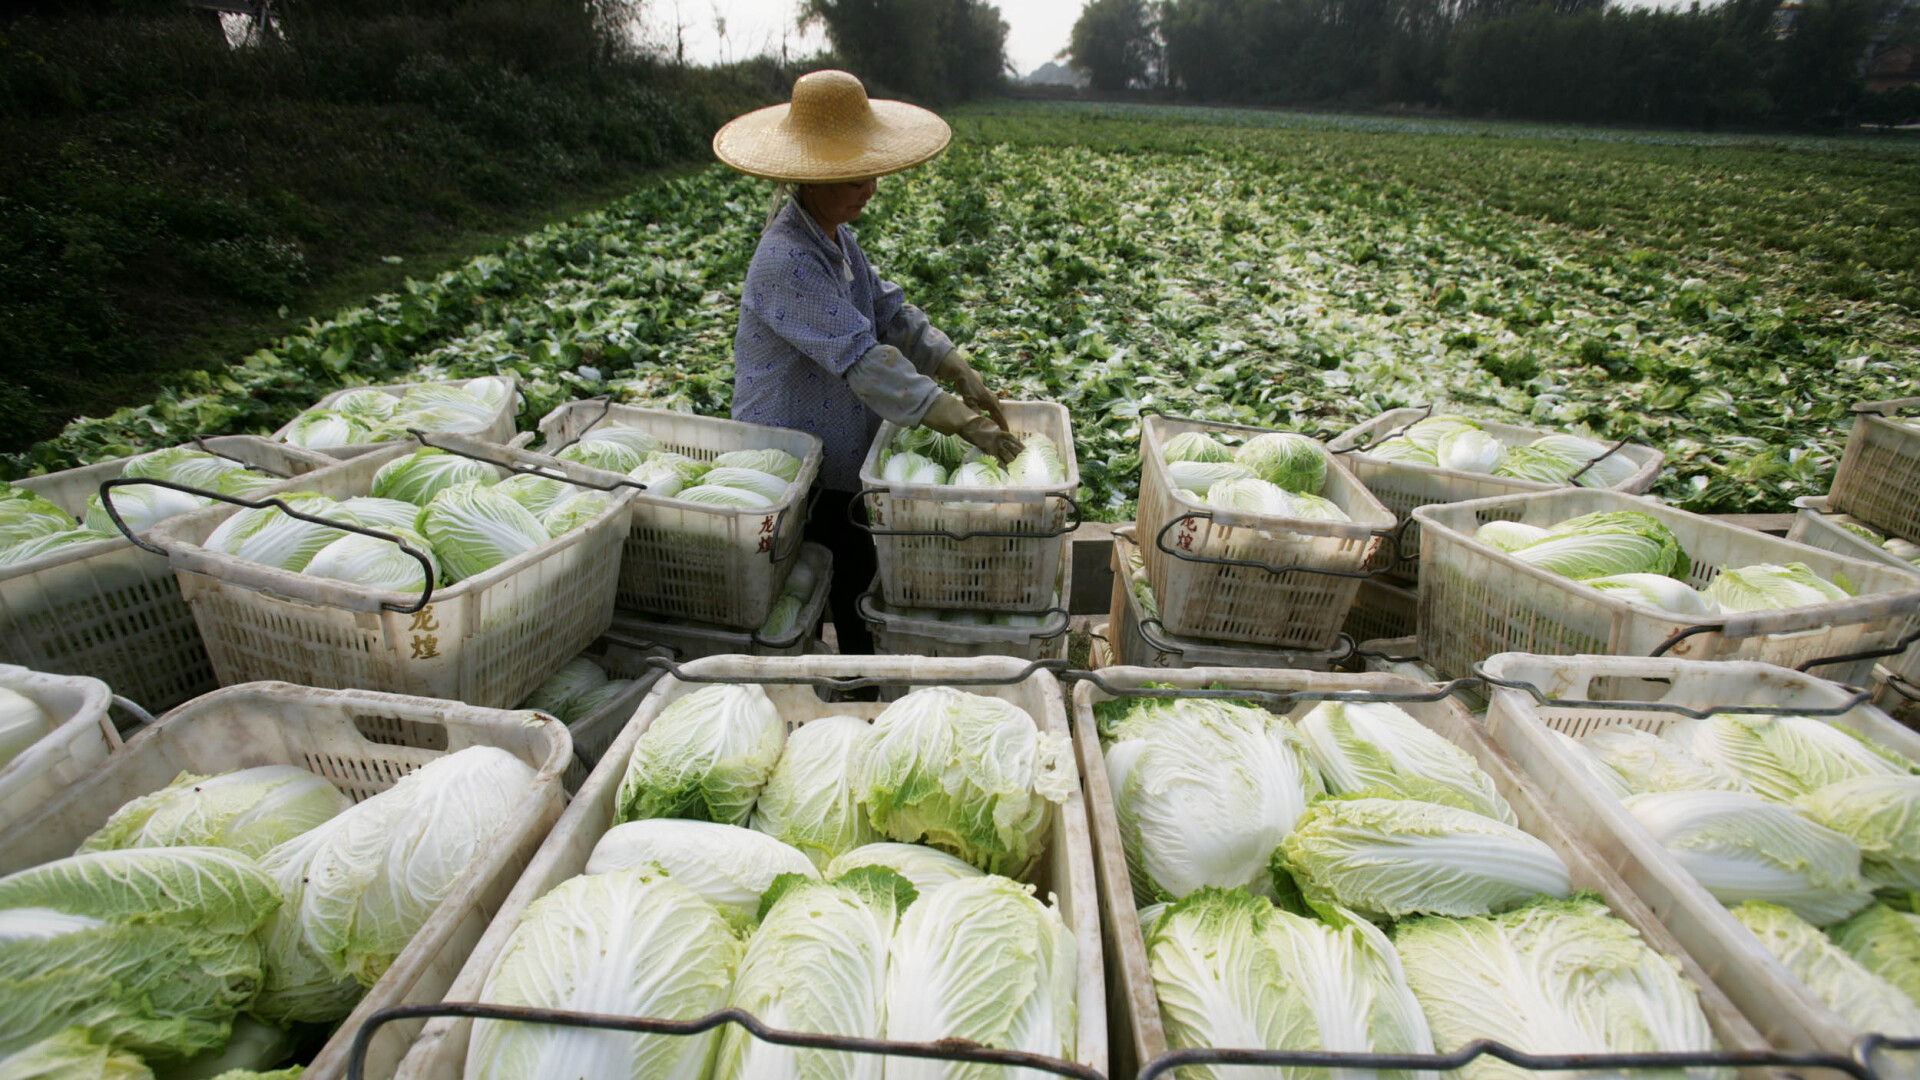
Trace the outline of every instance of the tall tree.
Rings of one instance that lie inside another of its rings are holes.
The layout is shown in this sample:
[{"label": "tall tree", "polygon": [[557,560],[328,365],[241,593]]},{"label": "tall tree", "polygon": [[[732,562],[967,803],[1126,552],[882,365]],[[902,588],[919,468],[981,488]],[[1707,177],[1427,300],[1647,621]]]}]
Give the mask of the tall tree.
[{"label": "tall tree", "polygon": [[1086,75],[1093,89],[1104,91],[1121,90],[1147,83],[1151,72],[1154,43],[1154,29],[1145,0],[1088,0],[1072,29],[1068,53],[1070,66]]},{"label": "tall tree", "polygon": [[984,0],[804,0],[801,23],[823,27],[836,55],[857,75],[888,90],[938,102],[954,101],[986,92],[998,84],[1006,69],[1005,42],[1008,29],[997,8]]}]

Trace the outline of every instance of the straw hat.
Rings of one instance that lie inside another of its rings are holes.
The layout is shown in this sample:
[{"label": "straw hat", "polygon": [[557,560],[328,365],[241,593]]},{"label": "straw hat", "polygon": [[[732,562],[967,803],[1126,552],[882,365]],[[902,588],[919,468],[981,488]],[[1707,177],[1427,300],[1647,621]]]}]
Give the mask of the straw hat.
[{"label": "straw hat", "polygon": [[869,100],[860,79],[846,72],[829,70],[805,74],[794,86],[791,103],[768,107],[734,118],[715,135],[712,148],[722,162],[747,175],[788,183],[815,183],[849,181],[895,173],[927,162],[944,150],[952,135],[947,123],[929,110],[894,100]]}]

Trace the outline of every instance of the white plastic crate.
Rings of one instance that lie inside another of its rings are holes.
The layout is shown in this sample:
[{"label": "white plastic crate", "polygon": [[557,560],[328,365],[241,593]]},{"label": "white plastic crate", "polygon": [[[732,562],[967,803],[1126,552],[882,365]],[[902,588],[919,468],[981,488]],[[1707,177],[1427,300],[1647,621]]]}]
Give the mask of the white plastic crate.
[{"label": "white plastic crate", "polygon": [[1362,581],[1343,625],[1343,631],[1352,641],[1363,642],[1375,639],[1410,637],[1416,633],[1419,597],[1415,590],[1379,579]]},{"label": "white plastic crate", "polygon": [[[1647,656],[1668,644],[1667,655],[1682,659],[1750,659],[1794,667],[1806,662],[1893,645],[1920,608],[1920,580],[1887,566],[1847,558],[1669,507],[1652,500],[1607,491],[1561,489],[1547,492],[1425,507],[1414,512],[1424,530],[1418,632],[1426,659],[1447,678],[1470,676],[1473,663],[1502,652]],[[1672,531],[1693,562],[1687,583],[1703,588],[1725,568],[1756,564],[1802,562],[1828,581],[1843,574],[1858,595],[1842,601],[1785,610],[1688,616],[1622,600],[1528,563],[1472,538],[1478,526],[1490,520],[1516,520],[1543,527],[1590,512],[1634,510],[1659,519]],[[1844,681],[1863,681],[1870,676],[1872,660],[1820,667],[1817,674]]]},{"label": "white plastic crate", "polygon": [[763,638],[757,629],[736,629],[688,621],[670,621],[647,614],[616,609],[611,626],[627,640],[649,644],[679,661],[724,654],[767,656],[800,656],[808,654],[814,641],[816,629],[827,606],[833,572],[831,553],[819,544],[802,543],[799,559],[811,568],[816,578],[812,593],[803,605],[792,633],[777,639]]},{"label": "white plastic crate", "polygon": [[[1055,443],[1067,475],[1058,485],[1002,488],[961,488],[945,485],[892,484],[882,479],[877,459],[901,429],[890,422],[883,424],[864,461],[859,474],[878,559],[882,601],[896,609],[924,608],[1026,613],[1048,608],[1066,551],[1065,533],[1078,523],[1078,507],[1072,500],[1079,487],[1079,474],[1068,410],[1055,403],[1007,401],[1000,403],[1014,431],[1044,434]],[[919,532],[951,535],[888,535]],[[951,537],[983,533],[961,541]]]},{"label": "white plastic crate", "polygon": [[[1578,738],[1609,727],[1628,726],[1657,734],[1684,717],[1666,710],[1541,705],[1525,690],[1496,688],[1485,724],[1485,733],[1530,775],[1587,843],[1647,903],[1768,1040],[1778,1048],[1848,1054],[1858,1033],[1831,1011],[1674,860],[1610,792],[1599,789],[1549,730]],[[1658,703],[1702,710],[1717,705],[1832,708],[1845,704],[1855,692],[1817,678],[1767,664],[1585,656],[1538,656],[1514,653],[1491,657],[1485,665],[1489,675],[1530,684],[1555,700]],[[1914,760],[1920,760],[1920,735],[1893,722],[1876,707],[1862,704],[1825,721],[1874,739]]]},{"label": "white plastic crate", "polygon": [[1108,624],[1114,664],[1160,668],[1223,667],[1328,670],[1351,653],[1347,647],[1319,650],[1291,650],[1229,642],[1209,641],[1171,633],[1158,619],[1142,618],[1137,599],[1129,586],[1128,553],[1137,549],[1128,530],[1115,530],[1113,560],[1114,578]]},{"label": "white plastic crate", "polygon": [[1108,621],[1092,625],[1090,632],[1089,655],[1089,668],[1097,671],[1113,665],[1113,655]]},{"label": "white plastic crate", "polygon": [[858,599],[859,612],[872,629],[876,652],[885,655],[914,655],[936,657],[1010,656],[1028,660],[1059,659],[1066,657],[1071,618],[1064,604],[1071,595],[1071,559],[1063,559],[1059,591],[1060,603],[1041,613],[1042,623],[1038,628],[962,623],[906,615],[892,609],[870,590]]},{"label": "white plastic crate", "polygon": [[626,427],[644,431],[658,439],[663,449],[705,462],[737,450],[779,449],[801,460],[800,472],[779,501],[765,508],[713,506],[639,492],[633,500],[632,529],[626,540],[618,596],[619,608],[735,628],[756,627],[765,621],[791,569],[807,521],[809,491],[817,476],[823,452],[820,440],[807,432],[599,401],[573,401],[557,408],[541,420],[542,452],[551,453],[597,427]]},{"label": "white plastic crate", "polygon": [[[166,549],[222,685],[269,679],[342,689],[368,689],[450,699],[490,708],[511,708],[609,626],[631,489],[620,489],[608,506],[584,525],[478,575],[433,591],[424,609],[408,613],[421,597],[280,570],[203,548],[201,544],[236,508],[224,504],[156,526],[152,539]],[[405,445],[356,457],[309,478],[297,488],[341,499],[367,494],[381,465],[412,451]],[[432,435],[432,443],[561,477],[606,476],[567,462],[450,435]]]},{"label": "white plastic crate", "polygon": [[[611,748],[539,851],[444,1000],[454,1002],[478,1001],[480,989],[529,904],[562,882],[581,874],[596,842],[610,829],[620,782],[637,741],[665,706],[705,685],[665,676]],[[1077,785],[1074,794],[1053,814],[1045,851],[1029,880],[1040,898],[1054,897],[1078,947],[1076,1061],[1106,1072],[1108,1037],[1097,893],[1085,808]],[[682,667],[687,675],[753,682],[792,677],[871,678],[894,680],[899,688],[910,689],[966,678],[1016,678],[1029,666],[1012,658],[939,659],[867,656],[779,658],[727,657],[699,660]],[[399,1075],[407,1080],[459,1080],[466,1064],[470,1021],[441,1018],[430,1021],[403,1063]],[[965,691],[1007,700],[1027,713],[1042,730],[1068,735],[1067,717],[1060,686],[1047,671],[1035,671],[1007,684],[964,686]],[[832,714],[876,718],[887,705],[876,702],[824,702],[810,684],[764,685],[789,728]]]},{"label": "white plastic crate", "polygon": [[[1374,445],[1434,413],[1430,408],[1401,408],[1387,411],[1338,435],[1327,445],[1344,457],[1360,481],[1400,519],[1408,518],[1417,507],[1523,493],[1556,490],[1558,486],[1535,481],[1473,473],[1378,458],[1360,448]],[[1657,478],[1665,460],[1662,451],[1630,443],[1614,452],[1637,466],[1631,477],[1611,489],[1634,495],[1647,491]],[[1543,436],[1561,433],[1492,421],[1476,420],[1485,433],[1506,447],[1526,446]],[[1421,530],[1415,523],[1403,530],[1394,574],[1409,582],[1417,579]],[[1593,440],[1608,445],[1616,440]]]},{"label": "white plastic crate", "polygon": [[[508,371],[491,377],[505,378],[509,384],[509,390],[500,406],[486,425],[477,430],[459,432],[464,436],[491,444],[504,444],[514,437],[516,426],[515,418],[520,406],[517,378]],[[409,390],[428,385],[463,387],[468,379],[392,384],[364,387],[348,387],[328,394],[304,412],[333,408],[335,402],[346,394],[365,389],[377,390],[396,398],[402,397]],[[409,440],[401,439],[318,449],[313,452],[342,460],[410,444]],[[296,418],[274,432],[271,439],[284,443]]]},{"label": "white plastic crate", "polygon": [[1863,403],[1854,407],[1855,420],[1828,498],[1833,512],[1846,513],[1883,532],[1920,543],[1920,419],[1899,414],[1920,411],[1920,396]]},{"label": "white plastic crate", "polygon": [[[97,678],[148,709],[164,710],[219,686],[169,561],[118,537],[54,551],[37,559],[0,568],[0,656],[33,669]],[[297,485],[297,478],[338,463],[325,455],[252,435],[205,438],[203,448],[270,474],[294,479],[263,491],[268,495]],[[76,518],[84,517],[88,500],[104,481],[119,478],[129,458],[122,458],[17,481],[14,485],[36,492]]]},{"label": "white plastic crate", "polygon": [[[1849,515],[1831,514],[1827,497],[1801,497],[1794,501],[1797,510],[1794,523],[1787,534],[1789,540],[1853,558],[1881,563],[1920,577],[1920,568],[1841,526],[1840,522],[1855,520]],[[1911,683],[1920,681],[1920,643],[1898,656],[1881,658],[1880,662],[1896,675]],[[1920,615],[1904,632],[1909,635],[1920,628]]]},{"label": "white plastic crate", "polygon": [[595,662],[609,678],[631,680],[632,685],[593,711],[566,724],[572,743],[572,755],[562,779],[568,794],[575,794],[664,671],[645,662],[647,655],[664,655],[649,643],[629,641],[617,632],[611,630],[581,655]]},{"label": "white plastic crate", "polygon": [[[1142,419],[1141,450],[1142,469],[1136,535],[1159,603],[1161,620],[1172,633],[1195,638],[1307,650],[1332,649],[1362,578],[1338,574],[1359,574],[1388,552],[1381,534],[1393,528],[1396,516],[1359,482],[1337,455],[1326,454],[1326,484],[1321,494],[1348,514],[1349,523],[1222,509],[1179,493],[1169,479],[1162,447],[1174,437],[1186,433],[1254,435],[1266,429],[1148,415]],[[1203,560],[1233,560],[1261,565],[1227,565]],[[1276,574],[1268,568],[1311,568]]]},{"label": "white plastic crate", "polygon": [[106,684],[95,678],[46,674],[11,664],[0,664],[0,686],[31,699],[54,720],[49,732],[0,768],[0,831],[32,813],[69,784],[95,771],[122,743],[109,711],[113,694]]},{"label": "white plastic crate", "polygon": [[[304,1075],[312,1080],[338,1080],[346,1074],[348,1045],[356,1028],[377,1009],[439,1000],[564,806],[560,778],[569,758],[569,739],[559,723],[533,712],[503,712],[442,701],[357,691],[330,691],[278,683],[255,683],[215,691],[168,713],[35,813],[0,832],[0,875],[69,856],[123,804],[165,787],[184,771],[207,775],[263,765],[296,765],[320,775],[357,802],[386,790],[402,777],[439,756],[474,746],[499,747],[537,770],[537,776],[508,818],[398,957],[326,1043]],[[368,1077],[389,1077],[419,1022],[385,1027],[374,1043]]]},{"label": "white plastic crate", "polygon": [[[1653,948],[1679,962],[1683,973],[1699,988],[1701,1006],[1723,1050],[1766,1050],[1766,1043],[1660,920],[1585,844],[1543,791],[1480,733],[1472,718],[1451,698],[1435,702],[1398,704],[1418,721],[1471,754],[1511,806],[1521,828],[1549,845],[1568,864],[1574,889],[1592,889]],[[1073,688],[1074,734],[1092,824],[1106,954],[1110,957],[1108,1000],[1114,1043],[1114,1076],[1129,1076],[1168,1050],[1136,908],[1093,706],[1114,697],[1088,681]],[[1109,667],[1099,673],[1107,684],[1121,689],[1160,685],[1183,689],[1226,688],[1266,692],[1320,694],[1339,692],[1415,694],[1432,690],[1426,683],[1394,676],[1199,668],[1172,673],[1159,668]],[[1296,718],[1318,705],[1318,701],[1302,701],[1285,714]]]}]

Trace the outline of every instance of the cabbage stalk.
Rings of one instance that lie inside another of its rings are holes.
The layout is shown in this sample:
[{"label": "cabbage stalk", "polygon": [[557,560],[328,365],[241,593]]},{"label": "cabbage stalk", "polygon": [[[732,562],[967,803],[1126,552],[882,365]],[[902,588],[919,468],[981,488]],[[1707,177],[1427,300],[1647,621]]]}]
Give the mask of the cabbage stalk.
[{"label": "cabbage stalk", "polygon": [[1470,811],[1426,802],[1370,797],[1337,796],[1318,802],[1304,815],[1275,858],[1275,869],[1290,874],[1309,905],[1319,912],[1337,906],[1374,920],[1397,919],[1411,914],[1482,915],[1509,910],[1542,893],[1563,899],[1571,893],[1570,873],[1560,857],[1543,842],[1515,827]]},{"label": "cabbage stalk", "polygon": [[[1366,1053],[1421,1054],[1434,1052],[1426,1018],[1409,988],[1395,948],[1378,929],[1359,919],[1343,919],[1332,925],[1285,911],[1244,891],[1204,888],[1173,904],[1155,918],[1147,939],[1148,959],[1170,1050],[1219,1047]],[[1241,1075],[1244,1070],[1214,1066],[1180,1070],[1205,1080]],[[1319,1069],[1276,1069],[1273,1075],[1300,1080],[1326,1075]],[[1390,1070],[1379,1075],[1390,1080],[1432,1075]]]},{"label": "cabbage stalk", "polygon": [[615,823],[662,817],[745,825],[785,746],[786,728],[777,709],[758,685],[714,685],[691,692],[665,707],[640,737],[625,771],[617,797]]},{"label": "cabbage stalk", "polygon": [[869,733],[869,724],[858,717],[842,715],[816,719],[799,726],[789,735],[783,752],[757,802],[751,820],[752,828],[790,844],[824,867],[834,857],[880,839],[854,795],[851,774],[856,753]]},{"label": "cabbage stalk", "polygon": [[1716,899],[1730,905],[1753,899],[1783,905],[1814,924],[1824,926],[1847,918],[1871,903],[1872,893],[1862,877],[1860,849],[1851,839],[1812,820],[1802,812],[1746,793],[1722,791],[1674,791],[1631,796],[1623,804],[1662,847]]},{"label": "cabbage stalk", "polygon": [[1478,813],[1517,826],[1514,813],[1470,754],[1391,703],[1323,702],[1295,723],[1308,755],[1331,794],[1370,793],[1443,804]]},{"label": "cabbage stalk", "polygon": [[[743,949],[739,937],[713,906],[668,876],[627,870],[571,878],[530,904],[482,986],[481,1002],[674,1020],[694,1019],[725,1007]],[[475,1021],[469,1043],[464,1080],[525,1080],[536,1077],[595,1078],[599,1080],[703,1080],[720,1035],[716,1030],[690,1036],[651,1035],[500,1021]]]},{"label": "cabbage stalk", "polygon": [[1005,700],[932,686],[906,695],[883,710],[853,753],[852,790],[876,831],[896,841],[925,843],[950,852],[989,872],[1019,876],[1038,859],[1054,806],[1065,801],[1078,788],[1070,744],[1065,734],[1039,731],[1033,717]]},{"label": "cabbage stalk", "polygon": [[769,835],[737,826],[700,821],[660,818],[623,823],[607,831],[594,846],[583,872],[596,875],[621,870],[646,870],[654,866],[716,907],[723,914],[745,927],[758,915],[765,894],[783,874],[818,880],[814,865],[799,850]]},{"label": "cabbage stalk", "polygon": [[1301,738],[1290,721],[1253,706],[1211,700],[1146,698],[1121,701],[1102,716],[1101,730],[1113,799],[1136,902],[1182,898],[1204,886],[1249,888],[1257,895],[1271,895],[1268,861],[1310,805],[1325,792]]},{"label": "cabbage stalk", "polygon": [[131,848],[194,846],[230,848],[257,860],[277,845],[313,829],[348,809],[353,802],[325,779],[305,769],[289,765],[267,765],[207,776],[183,772],[165,788],[127,802],[79,846],[80,853]]}]

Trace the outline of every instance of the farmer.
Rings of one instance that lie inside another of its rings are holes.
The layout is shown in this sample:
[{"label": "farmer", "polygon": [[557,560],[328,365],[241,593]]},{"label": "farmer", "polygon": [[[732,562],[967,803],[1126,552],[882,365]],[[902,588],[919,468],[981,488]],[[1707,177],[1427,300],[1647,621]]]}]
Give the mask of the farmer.
[{"label": "farmer", "polygon": [[[819,499],[805,535],[833,552],[830,604],[841,654],[871,653],[871,637],[855,603],[875,575],[876,557],[871,537],[847,517],[860,486],[859,469],[883,419],[959,436],[1005,464],[1020,452],[995,395],[974,370],[967,355],[871,267],[849,226],[876,192],[876,178],[925,163],[943,151],[952,135],[947,124],[933,112],[893,100],[870,101],[855,75],[825,70],[798,79],[790,102],[738,116],[716,134],[713,148],[721,161],[740,172],[777,182],[774,201],[743,286],[735,349],[734,419],[808,431],[824,442]],[[852,510],[864,522],[864,505]],[[941,391],[936,378],[957,392]]]}]

